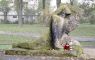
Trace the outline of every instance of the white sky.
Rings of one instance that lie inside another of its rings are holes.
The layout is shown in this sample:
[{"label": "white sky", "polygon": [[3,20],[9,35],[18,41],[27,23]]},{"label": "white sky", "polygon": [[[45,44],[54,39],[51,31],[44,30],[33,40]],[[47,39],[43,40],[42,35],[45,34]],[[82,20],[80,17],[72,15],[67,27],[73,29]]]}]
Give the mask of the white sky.
[{"label": "white sky", "polygon": [[[51,2],[51,6],[57,5],[56,4],[56,0],[52,0]],[[61,0],[62,3],[69,3],[71,1],[69,0]],[[78,0],[78,2],[82,2],[84,0]]]},{"label": "white sky", "polygon": [[[56,8],[56,0],[51,0],[51,7],[52,9],[50,10],[56,10],[57,6]],[[62,3],[69,3],[71,1],[69,0],[61,0]],[[78,2],[82,3],[83,0],[78,0]]]},{"label": "white sky", "polygon": [[[56,0],[51,0],[51,10],[54,10],[52,11],[56,10],[57,6],[56,8]],[[62,3],[68,3],[70,1],[68,0],[61,0]]]}]

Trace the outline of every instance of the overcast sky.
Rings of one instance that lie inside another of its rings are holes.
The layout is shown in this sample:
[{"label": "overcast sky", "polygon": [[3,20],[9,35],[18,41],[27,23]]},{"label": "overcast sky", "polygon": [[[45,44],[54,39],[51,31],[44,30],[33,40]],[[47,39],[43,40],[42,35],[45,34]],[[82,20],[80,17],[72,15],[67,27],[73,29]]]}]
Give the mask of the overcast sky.
[{"label": "overcast sky", "polygon": [[[56,8],[56,0],[51,0],[51,7],[52,9],[50,10],[56,10],[57,6]],[[67,0],[61,0],[62,3],[69,3],[71,1]]]},{"label": "overcast sky", "polygon": [[[51,5],[53,5],[51,6],[56,5],[56,0],[51,0]],[[71,1],[69,0],[61,0],[62,3],[69,3]],[[82,2],[84,0],[78,0],[78,2]]]},{"label": "overcast sky", "polygon": [[[51,0],[51,6],[53,10],[56,10],[56,0]],[[69,3],[71,1],[69,0],[61,0],[62,3]],[[78,0],[78,2],[82,3],[83,0]]]}]

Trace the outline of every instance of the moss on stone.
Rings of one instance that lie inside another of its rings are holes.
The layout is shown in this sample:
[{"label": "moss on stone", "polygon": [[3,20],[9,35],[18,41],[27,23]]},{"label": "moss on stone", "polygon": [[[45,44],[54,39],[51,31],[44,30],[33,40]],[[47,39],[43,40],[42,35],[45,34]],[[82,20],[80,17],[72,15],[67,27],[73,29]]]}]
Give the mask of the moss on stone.
[{"label": "moss on stone", "polygon": [[59,22],[61,17],[60,17],[57,15],[52,15],[53,21],[54,23],[58,23]]},{"label": "moss on stone", "polygon": [[71,14],[76,14],[80,12],[81,10],[82,9],[77,6],[72,5],[68,4],[60,4],[60,7],[54,12],[53,13],[53,14],[57,14],[61,12],[61,11],[65,11],[63,12]]},{"label": "moss on stone", "polygon": [[64,52],[63,51],[55,50],[44,50],[46,49],[40,50],[21,50],[23,49],[19,50],[15,49],[17,50],[6,50],[5,53],[7,55],[24,55],[37,56],[50,56],[63,57],[77,57],[71,54],[64,54]]},{"label": "moss on stone", "polygon": [[[51,44],[54,43],[54,42],[51,43],[51,40],[50,29],[46,32],[48,33],[43,34],[43,35],[40,39],[36,40],[28,41],[30,42],[25,42],[21,43],[13,44],[13,48],[18,48],[27,49],[27,53],[25,50],[25,53],[23,52],[23,54],[24,54],[38,55],[36,54],[41,55],[41,54],[44,55],[52,55],[56,56],[61,55],[59,56],[63,55],[62,56],[64,55],[61,50],[60,52],[58,49],[58,51],[54,50],[50,50],[53,49]],[[76,13],[79,11],[75,9],[78,9],[73,6],[69,5],[63,5],[59,7],[58,10],[55,11],[54,14],[51,15],[54,21],[58,22],[60,19],[60,17],[55,14],[59,13],[62,9],[63,10],[67,9],[66,10],[65,12],[70,13]],[[78,53],[78,57],[81,53],[82,54],[83,51],[81,47],[79,46],[74,46],[74,48]],[[8,53],[12,53],[13,51],[14,54],[18,53],[16,54],[21,54],[22,52],[22,51],[21,51],[17,53],[16,51],[12,50],[12,52],[7,50],[6,52]],[[69,55],[71,54],[66,54],[66,56]],[[32,52],[30,51],[28,50],[32,50]],[[64,9],[64,8],[65,8],[66,9]],[[69,11],[69,9],[70,9],[70,10]],[[51,18],[50,17],[50,19],[51,19]],[[33,50],[34,50],[34,51],[33,52]]]},{"label": "moss on stone", "polygon": [[52,49],[50,45],[49,34],[49,32],[47,32],[47,33],[43,35],[40,39],[36,40],[34,40],[26,42],[14,44],[12,45],[14,49],[15,48],[20,48],[32,50],[39,50],[44,49],[49,50],[47,49]]},{"label": "moss on stone", "polygon": [[81,46],[77,45],[73,45],[72,47],[74,48],[72,49],[76,51],[76,56],[81,56],[82,53],[83,55],[83,50]]}]

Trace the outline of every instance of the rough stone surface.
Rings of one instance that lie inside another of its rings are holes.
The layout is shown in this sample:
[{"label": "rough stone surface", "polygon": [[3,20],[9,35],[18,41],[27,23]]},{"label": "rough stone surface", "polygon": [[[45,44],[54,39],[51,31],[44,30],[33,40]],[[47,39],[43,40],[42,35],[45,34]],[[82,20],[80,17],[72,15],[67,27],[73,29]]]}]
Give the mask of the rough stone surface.
[{"label": "rough stone surface", "polygon": [[[51,33],[50,32],[51,36],[49,37],[53,38],[50,40],[53,40],[54,46],[56,48],[64,48],[62,47],[66,44],[64,43],[69,43],[71,40],[70,36],[69,38],[69,33],[75,29],[78,25],[79,22],[77,21],[79,20],[76,12],[76,14],[72,14],[75,13],[71,10],[74,9],[70,7],[74,7],[67,4],[63,4],[61,5],[60,5],[58,9],[52,14],[51,19],[50,29]],[[78,41],[74,42],[76,41],[72,41],[73,43],[77,44]]]},{"label": "rough stone surface", "polygon": [[[63,58],[65,57],[57,57],[45,56],[0,56],[0,60],[86,60],[82,58],[76,58],[78,57],[73,58],[69,57]],[[85,59],[88,60],[95,60],[95,59],[91,58],[92,59]]]}]

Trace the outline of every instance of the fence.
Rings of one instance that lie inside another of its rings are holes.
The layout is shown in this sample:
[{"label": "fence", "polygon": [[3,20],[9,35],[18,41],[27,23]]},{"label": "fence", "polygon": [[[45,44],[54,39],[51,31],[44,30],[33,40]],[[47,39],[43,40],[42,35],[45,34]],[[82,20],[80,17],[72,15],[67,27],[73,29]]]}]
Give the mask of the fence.
[{"label": "fence", "polygon": [[[23,24],[24,23],[30,23],[28,24],[33,23],[39,23],[39,20],[42,20],[40,19],[41,15],[22,15]],[[7,23],[18,23],[18,15],[7,15]],[[4,15],[0,15],[0,23],[3,23],[4,19]]]}]

